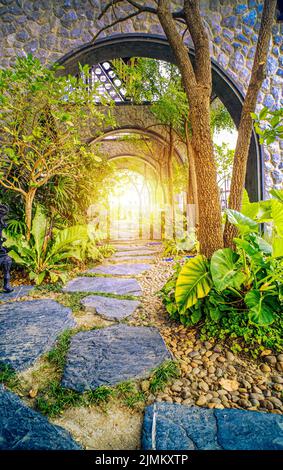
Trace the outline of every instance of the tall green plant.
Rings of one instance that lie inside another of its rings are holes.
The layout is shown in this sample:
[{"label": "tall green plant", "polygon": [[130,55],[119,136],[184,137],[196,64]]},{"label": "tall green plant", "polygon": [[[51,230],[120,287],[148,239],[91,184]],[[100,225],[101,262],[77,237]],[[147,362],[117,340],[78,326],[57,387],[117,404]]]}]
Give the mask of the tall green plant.
[{"label": "tall green plant", "polygon": [[64,282],[66,281],[68,265],[72,258],[79,260],[83,259],[85,255],[85,250],[88,237],[87,227],[79,225],[65,228],[52,234],[49,225],[48,220],[41,208],[38,205],[33,219],[30,239],[28,240],[23,236],[13,237],[8,235],[5,245],[10,248],[9,254],[17,264],[24,266],[28,270],[30,279],[35,281],[38,286],[48,277],[53,283],[59,279]]}]

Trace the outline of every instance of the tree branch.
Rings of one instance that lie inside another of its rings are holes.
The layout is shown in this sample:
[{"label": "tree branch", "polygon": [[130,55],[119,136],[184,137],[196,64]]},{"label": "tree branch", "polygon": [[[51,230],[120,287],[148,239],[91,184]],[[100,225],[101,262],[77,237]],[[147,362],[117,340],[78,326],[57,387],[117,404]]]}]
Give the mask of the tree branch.
[{"label": "tree branch", "polygon": [[212,85],[211,62],[210,56],[209,39],[200,13],[199,0],[184,0],[184,13],[186,21],[195,49],[195,72],[197,81],[207,88],[211,89]]}]

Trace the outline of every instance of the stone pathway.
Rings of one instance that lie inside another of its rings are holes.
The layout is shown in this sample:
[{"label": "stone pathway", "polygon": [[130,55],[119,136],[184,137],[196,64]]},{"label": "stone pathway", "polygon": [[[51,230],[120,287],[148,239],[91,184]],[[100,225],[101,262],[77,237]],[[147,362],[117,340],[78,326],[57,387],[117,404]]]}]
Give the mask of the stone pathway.
[{"label": "stone pathway", "polygon": [[62,381],[62,385],[80,392],[90,389],[94,389],[102,385],[112,386],[127,380],[147,377],[153,369],[165,361],[172,358],[161,336],[156,328],[142,327],[134,327],[121,324],[95,330],[80,332],[72,337]]},{"label": "stone pathway", "polygon": [[143,427],[142,446],[144,450],[267,450],[283,450],[283,416],[266,413],[233,409],[213,410],[197,407],[188,407],[184,405],[161,403],[156,403],[146,408]]},{"label": "stone pathway", "polygon": [[142,291],[136,279],[125,279],[102,277],[77,277],[69,282],[64,289],[64,292],[84,292],[111,293],[117,295],[125,295],[140,296],[142,295]]},{"label": "stone pathway", "polygon": [[32,365],[36,359],[46,352],[52,347],[60,333],[67,329],[75,326],[76,324],[73,318],[71,309],[65,307],[53,300],[49,299],[33,300],[15,302],[11,302],[0,305],[0,363],[8,364],[17,371],[21,371]]},{"label": "stone pathway", "polygon": [[0,450],[77,450],[81,449],[80,445],[75,442],[70,434],[64,429],[49,423],[47,419],[27,406],[14,394],[6,390],[0,384]]}]

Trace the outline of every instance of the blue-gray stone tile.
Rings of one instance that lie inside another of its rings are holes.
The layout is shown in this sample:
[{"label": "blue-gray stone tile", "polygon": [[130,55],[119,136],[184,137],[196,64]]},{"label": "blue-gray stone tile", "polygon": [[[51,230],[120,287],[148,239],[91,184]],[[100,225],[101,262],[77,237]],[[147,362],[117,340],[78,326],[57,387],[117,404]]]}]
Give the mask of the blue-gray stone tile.
[{"label": "blue-gray stone tile", "polygon": [[149,269],[150,269],[151,265],[147,264],[111,264],[113,265],[108,265],[100,266],[90,269],[87,273],[107,274],[112,275],[137,275]]},{"label": "blue-gray stone tile", "polygon": [[71,309],[67,308],[55,301],[50,299],[41,299],[6,303],[0,305],[0,362],[10,365],[14,369],[18,371],[24,370],[33,364],[36,359],[52,347],[58,335],[66,329],[74,327],[76,324],[72,316]]},{"label": "blue-gray stone tile", "polygon": [[82,446],[76,443],[68,432],[62,428],[49,423],[47,419],[39,413],[26,406],[16,395],[4,389],[4,387],[0,385],[0,450],[80,450]]},{"label": "blue-gray stone tile", "polygon": [[147,450],[252,450],[283,450],[283,416],[268,413],[234,409],[215,410],[197,407],[189,407],[184,405],[165,403],[156,403],[146,408],[144,419],[142,437],[142,449]]},{"label": "blue-gray stone tile", "polygon": [[146,377],[150,374],[151,370],[167,360],[172,358],[160,334],[156,328],[148,327],[135,327],[122,324],[106,328],[78,333],[72,337],[62,381],[62,385],[80,392],[90,389],[94,389],[102,385],[106,385],[111,386],[127,380]]},{"label": "blue-gray stone tile", "polygon": [[142,292],[141,288],[136,279],[127,279],[96,277],[78,277],[66,283],[68,284],[64,288],[64,292],[89,292],[110,293],[120,295],[126,295],[141,296]]},{"label": "blue-gray stone tile", "polygon": [[108,320],[115,320],[119,321],[124,319],[131,315],[136,309],[140,304],[140,302],[133,300],[127,300],[100,296],[95,295],[91,296],[88,296],[82,299],[81,303],[86,309],[86,310],[97,314]]}]

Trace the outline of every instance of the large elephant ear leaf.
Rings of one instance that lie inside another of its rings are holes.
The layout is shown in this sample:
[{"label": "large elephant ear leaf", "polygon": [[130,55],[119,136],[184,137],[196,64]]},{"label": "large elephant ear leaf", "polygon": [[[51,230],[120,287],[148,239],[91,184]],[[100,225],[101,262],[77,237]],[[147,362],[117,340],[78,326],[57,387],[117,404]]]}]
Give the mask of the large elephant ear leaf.
[{"label": "large elephant ear leaf", "polygon": [[206,259],[201,255],[199,255],[191,259],[184,265],[179,274],[176,285],[175,296],[177,305],[180,312],[184,312],[197,303],[198,299],[206,297],[211,289],[212,285],[212,282]]},{"label": "large elephant ear leaf", "polygon": [[258,290],[251,290],[246,294],[245,298],[245,302],[249,309],[249,315],[251,322],[261,326],[265,326],[270,324],[274,322],[274,317],[273,313],[278,309],[278,305],[276,299],[270,295],[264,295],[264,293]]},{"label": "large elephant ear leaf", "polygon": [[269,191],[270,193],[273,197],[274,198],[282,202],[283,204],[283,190],[275,189],[273,189]]},{"label": "large elephant ear leaf", "polygon": [[218,291],[222,291],[229,287],[231,287],[235,289],[239,289],[246,279],[246,275],[242,272],[236,264],[237,258],[238,260],[238,255],[229,248],[225,248],[216,251],[211,258],[211,262],[210,269],[212,277],[215,287]]},{"label": "large elephant ear leaf", "polygon": [[235,210],[230,209],[226,209],[226,213],[228,218],[228,221],[232,224],[236,226],[241,234],[255,232],[259,231],[258,230],[258,223],[246,216]]}]

